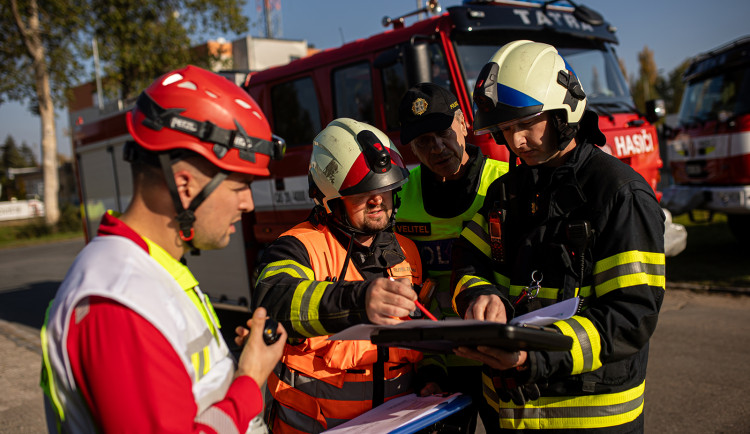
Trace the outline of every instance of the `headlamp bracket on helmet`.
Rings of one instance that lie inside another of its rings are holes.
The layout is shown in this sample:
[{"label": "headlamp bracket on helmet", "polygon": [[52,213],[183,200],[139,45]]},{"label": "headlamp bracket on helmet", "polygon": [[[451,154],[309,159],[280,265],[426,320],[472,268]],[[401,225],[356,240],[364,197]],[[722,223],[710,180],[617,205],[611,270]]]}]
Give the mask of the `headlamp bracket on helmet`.
[{"label": "headlamp bracket on helmet", "polygon": [[485,65],[480,72],[476,82],[473,94],[474,101],[479,109],[485,112],[493,110],[497,105],[498,100],[497,89],[497,77],[499,66],[497,63],[492,62]]},{"label": "headlamp bracket on helmet", "polygon": [[568,71],[558,70],[557,82],[568,90],[563,101],[563,104],[567,104],[571,107],[571,111],[575,111],[579,101],[584,100],[586,96],[576,76]]},{"label": "headlamp bracket on helmet", "polygon": [[234,120],[236,130],[231,130],[220,127],[210,121],[200,121],[180,115],[184,110],[180,108],[164,109],[145,92],[142,92],[136,103],[137,109],[144,114],[143,125],[156,131],[167,128],[196,137],[202,141],[214,144],[213,151],[217,158],[222,159],[231,148],[237,149],[241,158],[247,161],[255,162],[254,152],[270,155],[272,159],[280,159],[283,155],[282,146],[275,142],[249,136],[238,122]]}]

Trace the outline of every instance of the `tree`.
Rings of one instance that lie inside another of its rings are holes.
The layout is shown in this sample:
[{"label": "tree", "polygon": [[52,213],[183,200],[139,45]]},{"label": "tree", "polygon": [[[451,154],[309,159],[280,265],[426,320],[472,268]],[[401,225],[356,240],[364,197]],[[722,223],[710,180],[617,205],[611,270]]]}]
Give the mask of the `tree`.
[{"label": "tree", "polygon": [[639,67],[639,77],[633,84],[632,89],[633,97],[637,108],[642,111],[645,111],[645,102],[649,100],[661,98],[656,89],[656,84],[659,78],[659,73],[654,58],[654,53],[645,45],[643,49],[638,55]]},{"label": "tree", "polygon": [[24,143],[20,149],[17,145],[14,138],[9,134],[5,140],[4,144],[0,148],[0,171],[2,175],[0,178],[1,193],[0,200],[9,200],[13,197],[24,196],[23,185],[19,188],[14,181],[10,179],[9,173],[9,169],[14,168],[22,168],[31,166],[30,162],[25,154],[24,147],[29,148]]},{"label": "tree", "polygon": [[0,34],[4,35],[4,41],[0,47],[0,104],[9,100],[27,102],[31,112],[40,116],[42,135],[42,164],[44,176],[44,197],[47,224],[55,224],[59,218],[58,194],[59,184],[56,161],[57,149],[54,106],[62,107],[66,101],[66,92],[73,84],[88,81],[78,60],[90,58],[92,35],[99,39],[106,72],[109,76],[110,88],[119,88],[121,97],[133,96],[163,72],[189,62],[201,64],[188,50],[191,45],[188,35],[204,34],[208,31],[246,32],[247,18],[240,13],[246,0],[82,0],[73,2],[68,0],[9,0],[11,4],[0,7]]},{"label": "tree", "polygon": [[64,93],[70,84],[78,65],[70,52],[71,39],[80,31],[82,25],[80,3],[63,0],[10,0],[10,4],[0,8],[0,32],[7,37],[0,50],[0,73],[4,78],[0,86],[0,104],[6,100],[27,101],[32,112],[40,116],[42,135],[42,161],[44,184],[45,219],[48,224],[55,224],[59,218],[58,196],[59,184],[56,161],[57,149],[54,106],[62,106]]},{"label": "tree", "polygon": [[167,71],[190,63],[207,68],[212,59],[191,49],[190,35],[204,34],[208,31],[225,33],[231,31],[237,34],[246,32],[248,19],[240,13],[246,0],[170,0],[166,1],[146,0],[136,2],[125,0],[90,0],[91,12],[96,19],[91,21],[90,33],[96,38],[103,70],[105,94],[122,99],[133,98],[157,77]]},{"label": "tree", "polygon": [[26,160],[17,145],[14,138],[10,135],[8,135],[2,147],[2,155],[1,159],[2,163],[2,167],[7,173],[7,169],[12,168],[18,168],[27,167]]},{"label": "tree", "polygon": [[38,163],[36,157],[36,156],[30,146],[24,141],[21,145],[20,152],[23,157],[27,167],[37,167]]},{"label": "tree", "polygon": [[659,81],[656,86],[657,92],[664,98],[667,113],[678,113],[680,108],[685,85],[683,81],[683,76],[690,63],[690,59],[686,59],[678,66],[668,74],[667,78]]}]

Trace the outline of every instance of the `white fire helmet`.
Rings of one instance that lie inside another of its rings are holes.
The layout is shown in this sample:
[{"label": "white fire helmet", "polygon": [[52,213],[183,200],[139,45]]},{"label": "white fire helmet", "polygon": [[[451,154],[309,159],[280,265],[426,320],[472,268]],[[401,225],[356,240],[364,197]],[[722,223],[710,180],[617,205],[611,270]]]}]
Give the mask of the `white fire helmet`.
[{"label": "white fire helmet", "polygon": [[574,130],[582,118],[587,104],[586,96],[574,71],[553,46],[526,40],[518,40],[505,45],[496,52],[482,70],[476,82],[473,96],[476,108],[473,128],[476,134],[498,132],[519,120],[547,111],[559,111],[565,114],[561,120]]},{"label": "white fire helmet", "polygon": [[334,120],[315,137],[309,168],[310,196],[314,199],[316,204],[323,206],[328,214],[332,212],[330,201],[341,197],[365,193],[376,193],[394,190],[406,182],[408,174],[401,155],[387,135],[373,126],[349,118],[340,118]]}]

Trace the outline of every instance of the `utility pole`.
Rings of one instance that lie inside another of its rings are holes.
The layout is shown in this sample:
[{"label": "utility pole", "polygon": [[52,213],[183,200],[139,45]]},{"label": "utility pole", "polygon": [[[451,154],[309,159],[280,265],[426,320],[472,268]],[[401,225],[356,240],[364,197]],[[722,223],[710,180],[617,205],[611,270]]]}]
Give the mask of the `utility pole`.
[{"label": "utility pole", "polygon": [[264,9],[264,13],[266,26],[266,37],[269,39],[273,39],[274,37],[272,26],[271,11],[270,0],[263,0]]}]

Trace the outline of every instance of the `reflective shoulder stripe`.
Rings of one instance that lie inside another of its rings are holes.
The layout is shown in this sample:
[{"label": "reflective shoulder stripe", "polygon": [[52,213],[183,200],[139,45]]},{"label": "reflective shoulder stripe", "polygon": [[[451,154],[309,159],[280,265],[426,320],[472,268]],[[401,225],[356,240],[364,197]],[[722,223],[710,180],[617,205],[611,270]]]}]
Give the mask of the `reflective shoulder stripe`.
[{"label": "reflective shoulder stripe", "polygon": [[471,243],[487,257],[491,257],[491,251],[489,239],[489,236],[486,229],[487,225],[485,218],[481,214],[477,213],[461,232],[461,236]]},{"label": "reflective shoulder stripe", "polygon": [[195,418],[195,422],[211,427],[216,433],[236,434],[240,434],[240,432],[230,416],[218,407],[214,406],[209,408],[200,414]]},{"label": "reflective shoulder stripe", "polygon": [[665,288],[665,255],[661,253],[642,252],[634,250],[617,254],[597,262],[594,267],[594,278],[595,294],[599,297],[613,290],[629,286],[644,285]]},{"label": "reflective shoulder stripe", "polygon": [[531,401],[524,406],[517,406],[512,403],[497,402],[499,413],[501,428],[510,429],[581,429],[604,428],[624,424],[634,420],[643,412],[645,381],[639,385],[626,391],[606,394],[592,395],[573,397],[543,397],[535,401]]},{"label": "reflective shoulder stripe", "polygon": [[570,351],[573,362],[572,372],[569,374],[574,375],[595,370],[602,366],[600,358],[601,350],[601,340],[600,335],[596,328],[590,320],[584,317],[576,315],[569,319],[555,322],[553,325],[558,327],[564,335],[571,337],[574,341],[572,349]]},{"label": "reflective shoulder stripe", "polygon": [[306,280],[299,283],[294,292],[291,304],[290,318],[293,328],[299,333],[308,337],[329,335],[320,321],[319,309],[320,301],[329,285],[334,284],[331,282],[326,282],[311,280]]},{"label": "reflective shoulder stripe", "polygon": [[266,278],[282,273],[286,273],[293,277],[313,280],[314,276],[312,269],[304,266],[293,260],[281,260],[279,261],[271,262],[262,270],[258,278],[258,282]]}]

